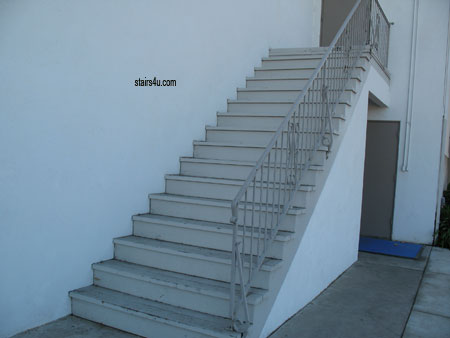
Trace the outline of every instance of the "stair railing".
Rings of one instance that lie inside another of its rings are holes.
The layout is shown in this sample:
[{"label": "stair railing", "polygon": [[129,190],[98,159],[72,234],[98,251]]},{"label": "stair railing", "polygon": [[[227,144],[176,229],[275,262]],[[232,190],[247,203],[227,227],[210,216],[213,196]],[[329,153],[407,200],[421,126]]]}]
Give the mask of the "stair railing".
[{"label": "stair railing", "polygon": [[371,42],[370,46],[371,50],[370,52],[383,68],[387,69],[388,63],[389,42],[390,30],[390,23],[387,18],[378,1],[379,0],[371,0],[370,33],[370,40]]},{"label": "stair railing", "polygon": [[333,143],[333,118],[342,96],[366,46],[371,44],[372,31],[370,22],[374,0],[358,0],[347,17],[299,96],[295,100],[284,119],[253,168],[231,204],[232,213],[231,222],[233,226],[230,302],[230,313],[233,329],[239,332],[246,332],[250,324],[247,297],[255,277],[260,271],[279,229],[291,207],[295,193],[301,184],[305,172],[320,159],[320,152],[326,151],[327,157]]}]

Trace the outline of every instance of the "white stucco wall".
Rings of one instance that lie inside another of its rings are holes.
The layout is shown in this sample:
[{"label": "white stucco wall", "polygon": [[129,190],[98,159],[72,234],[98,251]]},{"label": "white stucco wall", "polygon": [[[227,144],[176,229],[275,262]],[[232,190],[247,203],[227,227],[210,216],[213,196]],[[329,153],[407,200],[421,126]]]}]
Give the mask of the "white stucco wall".
[{"label": "white stucco wall", "polygon": [[[131,215],[148,211],[147,193],[164,191],[163,174],[178,172],[178,156],[192,155],[192,140],[204,138],[204,124],[216,124],[215,111],[226,109],[226,98],[234,98],[236,86],[245,86],[245,78],[267,53],[269,47],[309,47],[319,45],[320,0],[180,1],[105,1],[10,1],[0,1],[0,246],[0,337],[5,337],[71,313],[68,291],[91,283],[91,263],[111,258],[113,253],[112,238],[131,233]],[[134,87],[134,79],[143,78],[175,79],[178,86],[171,88]]]},{"label": "white stucco wall", "polygon": [[[350,119],[342,141],[337,151],[336,157],[295,256],[266,322],[261,337],[266,337],[284,322],[311,301],[343,272],[357,260],[361,213],[366,134],[369,90],[382,97],[387,84],[380,81],[380,76],[374,68],[370,66],[366,81],[361,91],[360,96]],[[389,100],[388,94],[384,99]]]},{"label": "white stucco wall", "polygon": [[440,149],[441,145],[442,117],[444,113],[444,88],[448,25],[449,13],[449,0],[419,0],[417,40],[417,51],[415,71],[415,87],[413,92],[411,138],[408,171],[402,171],[404,151],[409,72],[410,68],[414,0],[404,0],[398,1],[380,0],[381,5],[390,21],[395,22],[391,29],[389,59],[389,69],[391,73],[391,102],[388,108],[369,107],[369,120],[389,120],[400,121],[400,137],[398,166],[393,223],[393,239],[411,242],[428,243],[432,241],[437,199]]}]

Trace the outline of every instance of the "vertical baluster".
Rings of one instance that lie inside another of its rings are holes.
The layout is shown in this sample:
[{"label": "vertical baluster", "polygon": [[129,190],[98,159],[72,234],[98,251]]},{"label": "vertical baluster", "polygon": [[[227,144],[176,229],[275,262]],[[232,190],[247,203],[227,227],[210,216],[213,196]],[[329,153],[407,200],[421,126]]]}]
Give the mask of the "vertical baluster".
[{"label": "vertical baluster", "polygon": [[256,261],[257,261],[261,252],[260,250],[261,234],[262,221],[263,209],[262,205],[263,193],[263,179],[264,165],[261,166],[260,174],[259,195],[259,207],[258,228],[258,235],[257,250],[257,254]]},{"label": "vertical baluster", "polygon": [[[244,212],[243,225],[242,244],[242,256],[245,257],[245,249],[246,235],[246,231],[247,213],[247,207],[248,201],[247,197],[248,189],[245,191],[244,198]],[[244,261],[245,263],[245,260]]]},{"label": "vertical baluster", "polygon": [[313,138],[312,121],[313,123],[312,116],[312,109],[314,102],[314,95],[313,88],[311,88],[307,93],[307,98],[308,106],[307,113],[308,119],[307,128],[308,126],[307,132],[309,136],[310,141],[308,145],[307,146],[306,152],[310,155],[307,156],[312,160],[311,156],[311,152],[310,150],[314,147],[313,142]]},{"label": "vertical baluster", "polygon": [[266,186],[265,199],[266,197],[265,204],[265,213],[264,228],[265,226],[264,235],[264,252],[266,252],[267,229],[267,223],[269,208],[268,210],[269,199],[268,201],[269,191],[269,181],[271,157],[271,152],[269,152],[268,155],[268,165],[266,177]]},{"label": "vertical baluster", "polygon": [[289,155],[290,135],[290,120],[287,125],[286,145],[284,149],[285,149],[285,154],[286,154],[285,158],[284,169],[285,175],[283,193],[283,203],[282,201],[283,206],[283,208],[286,203],[286,192],[287,186],[289,182],[290,177],[289,176],[289,162],[290,160]]},{"label": "vertical baluster", "polygon": [[305,106],[304,101],[301,101],[299,105],[299,111],[301,123],[299,126],[301,134],[300,147],[299,145],[300,151],[300,162],[301,168],[304,168],[304,164],[306,163],[305,158],[304,146],[305,144],[305,116],[304,112],[305,110]]},{"label": "vertical baluster", "polygon": [[302,178],[302,173],[303,175],[301,164],[301,132],[300,130],[302,121],[300,113],[300,104],[296,107],[298,116],[297,120],[296,133],[297,145],[296,149],[297,155],[297,169],[298,173],[297,174],[298,176],[297,181],[301,180]]},{"label": "vertical baluster", "polygon": [[284,130],[282,130],[281,137],[281,141],[280,158],[280,162],[278,167],[279,173],[279,178],[278,183],[279,181],[278,192],[278,200],[277,219],[277,224],[279,224],[280,213],[281,207],[281,203],[282,195],[281,197],[282,185],[282,170],[283,160],[283,156],[284,142],[285,144],[284,138],[284,134],[285,134]]},{"label": "vertical baluster", "polygon": [[278,147],[278,138],[275,144],[275,148],[274,161],[273,166],[274,164],[273,172],[273,176],[272,181],[273,179],[272,186],[272,204],[271,202],[272,212],[270,225],[271,231],[271,238],[272,238],[276,235],[274,234],[273,234],[275,209],[276,200],[275,202],[276,178],[276,167],[277,163]]},{"label": "vertical baluster", "polygon": [[256,200],[255,202],[256,182],[256,173],[253,179],[253,181],[252,201],[251,204],[251,225],[250,246],[250,256],[249,277],[249,282],[251,277],[252,272],[253,252],[254,232],[255,222],[254,224],[255,219],[254,214]]},{"label": "vertical baluster", "polygon": [[325,83],[324,80],[324,75],[325,71],[327,68],[327,63],[325,63],[324,66],[319,74],[317,81],[317,86],[318,90],[317,97],[317,109],[315,112],[315,124],[314,128],[315,134],[315,143],[317,143],[321,142],[320,138],[322,134],[323,126],[323,104],[324,106],[323,97],[323,91]]}]

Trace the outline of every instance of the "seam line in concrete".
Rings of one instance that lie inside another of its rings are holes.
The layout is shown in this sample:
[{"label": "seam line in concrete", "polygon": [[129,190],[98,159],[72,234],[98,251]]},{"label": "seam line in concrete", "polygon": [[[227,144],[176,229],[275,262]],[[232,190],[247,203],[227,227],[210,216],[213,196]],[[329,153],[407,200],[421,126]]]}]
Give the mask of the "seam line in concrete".
[{"label": "seam line in concrete", "polygon": [[418,312],[419,312],[430,315],[436,316],[447,319],[450,319],[450,317],[440,314],[429,312],[424,311],[415,309],[413,309],[413,311]]},{"label": "seam line in concrete", "polygon": [[429,262],[432,250],[432,247],[427,256],[427,257],[425,266],[422,272],[421,278],[414,297],[408,317],[404,325],[402,332],[401,337],[404,337],[404,335],[406,328],[411,316],[411,314],[414,308],[415,303],[424,278]]}]

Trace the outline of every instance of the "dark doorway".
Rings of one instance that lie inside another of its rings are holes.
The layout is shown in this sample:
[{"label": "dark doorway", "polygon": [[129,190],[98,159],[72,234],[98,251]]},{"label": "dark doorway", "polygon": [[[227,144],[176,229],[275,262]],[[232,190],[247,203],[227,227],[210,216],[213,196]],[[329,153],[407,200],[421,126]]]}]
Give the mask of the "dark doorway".
[{"label": "dark doorway", "polygon": [[356,0],[322,0],[321,32],[321,37],[320,46],[329,46],[337,32],[341,26],[350,11],[356,2]]},{"label": "dark doorway", "polygon": [[396,179],[399,135],[399,122],[393,121],[368,121],[367,128],[363,194],[361,222],[361,236],[375,237],[386,239],[391,239]]}]

